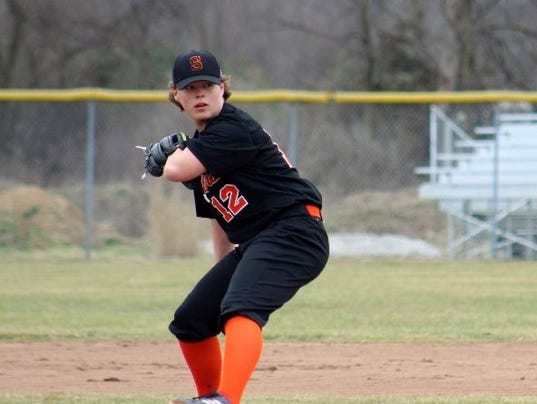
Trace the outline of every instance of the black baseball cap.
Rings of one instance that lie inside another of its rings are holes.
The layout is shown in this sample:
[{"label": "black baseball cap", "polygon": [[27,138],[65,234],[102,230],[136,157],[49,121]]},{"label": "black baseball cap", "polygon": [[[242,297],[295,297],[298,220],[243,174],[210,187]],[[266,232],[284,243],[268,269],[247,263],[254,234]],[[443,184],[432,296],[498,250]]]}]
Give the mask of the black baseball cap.
[{"label": "black baseball cap", "polygon": [[188,52],[179,54],[176,58],[173,67],[172,78],[174,86],[181,89],[196,81],[208,81],[220,85],[222,72],[219,64],[214,55],[207,51],[203,50],[192,50]]}]

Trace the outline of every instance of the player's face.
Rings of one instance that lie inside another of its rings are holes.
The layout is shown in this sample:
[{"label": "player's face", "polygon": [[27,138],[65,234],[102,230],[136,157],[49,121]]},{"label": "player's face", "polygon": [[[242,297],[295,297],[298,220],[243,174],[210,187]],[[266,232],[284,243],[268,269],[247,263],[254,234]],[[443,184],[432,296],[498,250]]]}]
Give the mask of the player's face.
[{"label": "player's face", "polygon": [[207,122],[218,115],[223,107],[224,101],[223,97],[224,89],[224,84],[216,84],[206,81],[196,81],[184,88],[176,91],[174,97],[182,106],[184,110],[194,122],[199,130],[204,129]]}]

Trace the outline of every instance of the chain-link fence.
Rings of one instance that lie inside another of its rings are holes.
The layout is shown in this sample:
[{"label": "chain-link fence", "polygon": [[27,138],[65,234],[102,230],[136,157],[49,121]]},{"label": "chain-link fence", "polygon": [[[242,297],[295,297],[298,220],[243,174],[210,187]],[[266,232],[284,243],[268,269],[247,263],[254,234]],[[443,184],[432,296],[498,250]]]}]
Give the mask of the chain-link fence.
[{"label": "chain-link fence", "polygon": [[[175,131],[192,132],[191,121],[170,103],[138,100],[136,102],[103,100],[57,101],[0,101],[0,158],[2,168],[0,174],[0,248],[26,248],[73,243],[85,248],[86,254],[103,246],[122,244],[145,245],[155,243],[155,236],[161,239],[159,250],[163,254],[175,254],[179,243],[207,236],[184,217],[193,216],[193,209],[186,190],[158,179],[140,180],[144,168],[143,153],[135,148]],[[230,101],[253,115],[288,153],[301,173],[320,187],[325,200],[325,217],[329,231],[404,235],[429,242],[442,250],[446,231],[445,214],[436,209],[436,201],[418,199],[418,187],[430,178],[416,173],[416,167],[430,166],[431,146],[430,102],[419,99],[391,103],[389,98],[368,100],[366,96],[355,103],[350,99],[306,100],[287,97],[251,102],[240,94]],[[491,124],[495,104],[489,101],[478,103],[455,103],[451,101],[440,108],[467,133],[473,133],[474,127]],[[34,229],[39,216],[46,216],[49,228],[61,225],[60,237],[52,238],[53,231],[45,228]],[[70,209],[44,211],[51,198],[61,198]],[[162,247],[165,232],[170,232],[168,239],[169,247]],[[17,221],[33,222],[22,227]],[[191,253],[195,246],[178,253]]]}]

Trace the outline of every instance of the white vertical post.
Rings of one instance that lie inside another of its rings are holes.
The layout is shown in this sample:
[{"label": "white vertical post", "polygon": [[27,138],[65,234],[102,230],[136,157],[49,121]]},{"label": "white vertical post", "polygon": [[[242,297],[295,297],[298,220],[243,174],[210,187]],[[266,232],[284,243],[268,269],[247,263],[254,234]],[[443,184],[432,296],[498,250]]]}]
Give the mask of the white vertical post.
[{"label": "white vertical post", "polygon": [[93,236],[92,232],[93,214],[94,188],[95,146],[96,109],[95,102],[93,101],[88,101],[87,106],[87,117],[86,152],[86,173],[85,196],[85,244],[84,242],[86,260],[90,260],[93,246],[92,240]]},{"label": "white vertical post", "polygon": [[455,218],[449,213],[446,214],[447,228],[446,232],[447,240],[447,258],[451,260],[455,258],[453,241],[455,232],[454,233],[455,224],[454,222]]},{"label": "white vertical post", "polygon": [[437,153],[438,148],[437,144],[438,140],[437,115],[437,107],[434,105],[430,105],[430,120],[429,124],[430,136],[430,145],[429,149],[430,161],[430,169],[431,167],[430,176],[430,182],[434,184],[437,182],[437,169],[438,165],[437,158]]},{"label": "white vertical post", "polygon": [[500,109],[499,104],[496,104],[494,108],[494,141],[492,169],[493,178],[492,179],[492,205],[490,221],[490,255],[491,259],[495,260],[497,251],[497,228],[498,224],[497,221],[499,198],[499,143],[500,121]]}]

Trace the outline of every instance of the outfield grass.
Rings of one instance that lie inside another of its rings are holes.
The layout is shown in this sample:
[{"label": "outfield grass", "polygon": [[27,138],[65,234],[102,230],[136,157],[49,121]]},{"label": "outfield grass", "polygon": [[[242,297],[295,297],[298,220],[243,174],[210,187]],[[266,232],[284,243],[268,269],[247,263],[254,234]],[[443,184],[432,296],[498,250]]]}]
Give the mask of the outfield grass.
[{"label": "outfield grass", "polygon": [[[290,303],[273,315],[265,330],[265,338],[269,341],[401,342],[460,342],[537,341],[537,262],[369,262],[346,260],[333,260],[317,280],[303,289]],[[63,340],[162,340],[170,338],[167,327],[175,308],[210,264],[210,259],[169,261],[98,261],[94,262],[66,261],[57,262],[5,261],[0,264],[0,283],[2,290],[0,297],[0,341]]]}]

